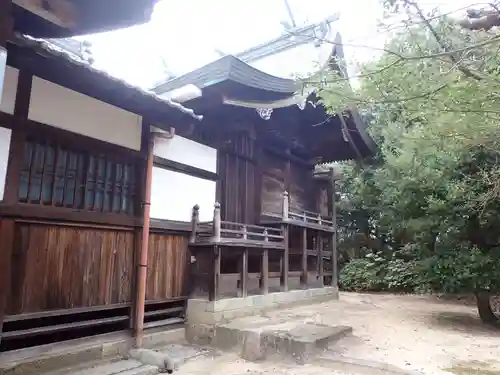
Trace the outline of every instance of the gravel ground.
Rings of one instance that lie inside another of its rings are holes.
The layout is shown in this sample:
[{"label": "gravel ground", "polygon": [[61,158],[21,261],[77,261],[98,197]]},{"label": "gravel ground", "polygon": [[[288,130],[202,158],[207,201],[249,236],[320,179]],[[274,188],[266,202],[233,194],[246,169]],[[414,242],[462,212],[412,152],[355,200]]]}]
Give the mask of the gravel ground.
[{"label": "gravel ground", "polygon": [[[340,301],[284,309],[267,313],[271,317],[282,318],[286,317],[303,318],[305,322],[314,322],[331,325],[347,325],[353,327],[353,335],[331,346],[324,356],[342,357],[372,361],[397,366],[406,370],[425,374],[488,375],[500,375],[500,331],[481,324],[474,306],[452,301],[444,301],[428,296],[406,296],[383,294],[371,294],[341,293]],[[326,364],[301,366],[291,363],[271,360],[261,363],[246,362],[234,354],[225,354],[211,358],[200,358],[187,363],[176,373],[180,375],[194,374],[215,375],[263,374],[312,375],[358,374],[371,372],[347,372],[339,370],[339,366]]]}]

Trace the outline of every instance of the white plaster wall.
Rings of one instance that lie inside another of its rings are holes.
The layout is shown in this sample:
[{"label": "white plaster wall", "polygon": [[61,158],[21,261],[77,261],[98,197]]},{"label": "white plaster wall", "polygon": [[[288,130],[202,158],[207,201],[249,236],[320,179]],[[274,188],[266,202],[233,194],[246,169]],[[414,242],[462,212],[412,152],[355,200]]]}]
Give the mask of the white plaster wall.
[{"label": "white plaster wall", "polygon": [[169,160],[174,161],[195,167],[215,173],[217,166],[217,150],[207,146],[177,135],[170,139],[157,139],[155,142],[154,151],[154,155]]},{"label": "white plaster wall", "polygon": [[11,135],[11,130],[6,128],[0,127],[0,201],[3,200],[6,177],[7,167],[9,154]]},{"label": "white plaster wall", "polygon": [[184,221],[191,221],[192,207],[197,204],[200,206],[200,221],[207,221],[212,220],[214,205],[216,197],[216,182],[195,177],[181,173],[168,170],[157,167],[154,167],[152,177],[151,212],[151,217],[157,219]]},{"label": "white plaster wall", "polygon": [[17,90],[17,85],[19,72],[17,69],[7,66],[5,73],[5,78],[2,96],[2,99],[0,103],[0,110],[7,113],[12,114],[14,113],[15,101]]},{"label": "white plaster wall", "polygon": [[125,147],[135,150],[140,150],[141,138],[141,117],[135,114],[113,106],[90,97],[65,88],[34,76],[32,87],[31,99],[29,111],[29,119],[59,128]]}]

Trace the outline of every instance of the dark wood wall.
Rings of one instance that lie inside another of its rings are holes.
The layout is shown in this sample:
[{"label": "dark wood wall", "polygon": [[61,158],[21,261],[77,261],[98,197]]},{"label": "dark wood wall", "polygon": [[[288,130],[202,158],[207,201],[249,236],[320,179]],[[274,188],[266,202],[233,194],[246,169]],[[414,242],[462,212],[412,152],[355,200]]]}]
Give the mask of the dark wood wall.
[{"label": "dark wood wall", "polygon": [[264,139],[255,136],[252,128],[232,133],[226,133],[224,138],[220,141],[218,165],[220,199],[222,207],[222,216],[224,220],[245,223],[258,223],[261,214],[265,212],[278,214],[282,213],[282,202],[284,190],[288,191],[290,195],[290,205],[292,209],[317,211],[319,189],[313,178],[313,165],[306,160],[292,154],[286,149],[268,148]]},{"label": "dark wood wall", "polygon": [[255,141],[248,132],[237,132],[226,139],[220,149],[218,162],[218,166],[220,181],[220,197],[222,208],[221,214],[224,220],[243,223],[254,223],[258,216],[258,212],[256,212],[256,200],[260,200],[257,188],[257,182],[258,178],[256,163]]},{"label": "dark wood wall", "polygon": [[[30,316],[43,312],[93,311],[100,307],[131,306],[135,302],[134,286],[137,275],[136,259],[141,238],[143,189],[145,164],[146,137],[141,151],[134,151],[30,121],[25,110],[12,115],[0,113],[0,125],[12,129],[12,136],[4,199],[0,205],[0,333],[4,316]],[[180,231],[162,223],[153,223],[149,252],[147,288],[147,300],[157,302],[186,297],[188,251],[187,246],[188,231]],[[30,98],[20,85],[17,99],[22,103]],[[145,134],[150,125],[144,124]]]},{"label": "dark wood wall", "polygon": [[134,275],[134,233],[130,230],[108,230],[55,225],[21,221],[15,224],[15,240],[12,255],[11,291],[7,306],[7,314],[11,315],[63,309],[90,307],[132,302],[131,288]]},{"label": "dark wood wall", "polygon": [[149,238],[148,267],[146,296],[146,300],[151,301],[160,301],[187,295],[186,291],[188,252],[188,240],[186,236],[169,234],[152,233]]}]

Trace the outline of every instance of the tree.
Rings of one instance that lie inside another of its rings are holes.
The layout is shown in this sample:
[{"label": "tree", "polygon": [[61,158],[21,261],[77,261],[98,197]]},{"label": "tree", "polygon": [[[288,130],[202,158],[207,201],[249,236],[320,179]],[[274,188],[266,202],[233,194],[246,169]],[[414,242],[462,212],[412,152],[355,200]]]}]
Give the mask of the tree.
[{"label": "tree", "polygon": [[[323,103],[331,113],[338,113],[347,106],[354,105],[371,114],[369,130],[379,146],[379,153],[362,168],[351,164],[344,165],[342,188],[340,241],[355,247],[359,258],[345,267],[340,281],[352,289],[426,290],[454,292],[500,291],[500,148],[500,82],[499,67],[500,35],[494,30],[472,30],[448,15],[434,11],[426,15],[418,3],[408,0],[386,1],[390,18],[404,20],[392,32],[392,36],[377,60],[363,66],[358,77],[360,87],[352,90],[347,79],[338,73],[329,72],[318,78],[302,82],[316,87]],[[353,236],[362,240],[353,245]]]}]

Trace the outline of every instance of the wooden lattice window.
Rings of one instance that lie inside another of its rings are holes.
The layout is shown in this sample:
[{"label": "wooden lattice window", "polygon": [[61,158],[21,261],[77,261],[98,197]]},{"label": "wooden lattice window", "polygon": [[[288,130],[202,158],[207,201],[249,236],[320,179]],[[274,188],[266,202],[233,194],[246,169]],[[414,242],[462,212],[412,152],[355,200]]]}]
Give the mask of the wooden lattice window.
[{"label": "wooden lattice window", "polygon": [[24,149],[18,196],[20,202],[27,203],[87,210],[101,212],[134,215],[135,189],[135,168],[133,164],[114,159],[109,155],[100,154],[69,149],[58,144],[44,143],[29,140],[24,143]]}]

